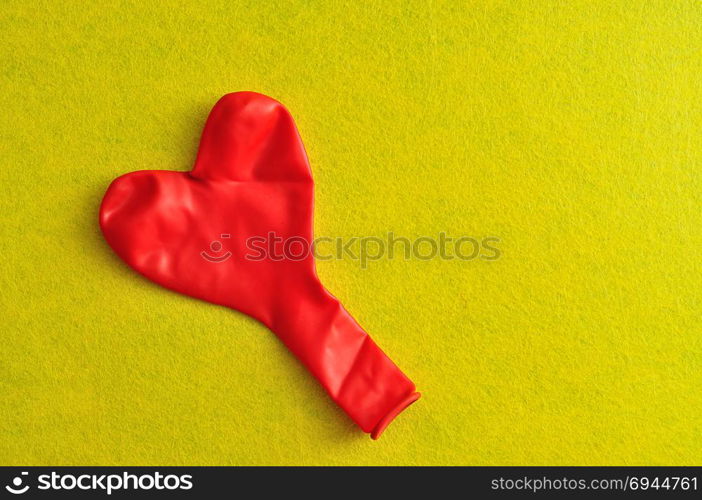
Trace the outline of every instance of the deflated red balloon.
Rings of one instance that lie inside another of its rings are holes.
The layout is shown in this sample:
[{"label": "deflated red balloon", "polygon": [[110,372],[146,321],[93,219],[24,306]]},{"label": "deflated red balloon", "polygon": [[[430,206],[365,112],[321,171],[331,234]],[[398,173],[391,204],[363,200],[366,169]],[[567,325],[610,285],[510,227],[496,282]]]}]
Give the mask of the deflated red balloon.
[{"label": "deflated red balloon", "polygon": [[225,95],[216,103],[205,125],[195,166],[191,172],[153,170],[132,172],[115,179],[107,190],[100,211],[100,224],[107,242],[128,265],[154,282],[181,293],[238,310],[259,320],[275,333],[321,383],[335,402],[366,432],[376,439],[392,419],[420,396],[410,381],[317,279],[312,252],[286,259],[274,254],[262,243],[252,253],[253,242],[269,242],[272,234],[280,241],[296,241],[303,247],[312,243],[313,181],[306,153],[291,115],[279,102],[258,93],[241,92]]}]

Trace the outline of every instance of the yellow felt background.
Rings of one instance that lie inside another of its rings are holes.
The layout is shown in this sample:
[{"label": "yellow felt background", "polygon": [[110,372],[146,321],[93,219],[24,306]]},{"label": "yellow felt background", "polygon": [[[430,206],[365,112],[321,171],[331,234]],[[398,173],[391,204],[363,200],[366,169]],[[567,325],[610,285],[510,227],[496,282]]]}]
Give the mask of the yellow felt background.
[{"label": "yellow felt background", "polygon": [[[0,178],[1,238],[0,464],[700,464],[702,451],[702,265],[702,2],[691,0],[343,2],[221,1],[145,2],[4,1],[0,11]],[[422,390],[425,397],[400,416],[377,443],[360,433],[266,328],[237,313],[171,293],[140,278],[113,255],[98,231],[97,210],[104,190],[115,176],[137,169],[190,169],[207,111],[222,94],[251,89],[280,99],[294,114],[309,153],[317,185],[316,234],[333,236],[462,234],[499,236],[502,258],[496,261],[378,261],[363,270],[351,259],[319,263],[320,277]]]}]

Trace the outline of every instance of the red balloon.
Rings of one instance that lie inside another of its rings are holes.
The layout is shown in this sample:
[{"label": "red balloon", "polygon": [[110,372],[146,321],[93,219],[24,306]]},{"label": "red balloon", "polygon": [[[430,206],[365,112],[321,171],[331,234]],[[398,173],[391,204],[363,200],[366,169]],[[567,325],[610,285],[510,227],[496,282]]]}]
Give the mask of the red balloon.
[{"label": "red balloon", "polygon": [[281,258],[268,252],[252,252],[252,241],[260,241],[272,234],[285,240],[312,245],[313,182],[307,156],[292,117],[282,104],[267,96],[250,92],[241,92],[224,95],[212,109],[204,129],[196,162],[192,172],[153,170],[132,172],[114,180],[105,194],[100,211],[100,225],[107,242],[128,265],[147,278],[171,290],[237,310],[257,319],[275,333],[321,383],[327,392],[361,428],[376,440],[393,418],[420,396],[414,385],[384,353],[317,278],[313,255],[309,252],[301,258]]}]

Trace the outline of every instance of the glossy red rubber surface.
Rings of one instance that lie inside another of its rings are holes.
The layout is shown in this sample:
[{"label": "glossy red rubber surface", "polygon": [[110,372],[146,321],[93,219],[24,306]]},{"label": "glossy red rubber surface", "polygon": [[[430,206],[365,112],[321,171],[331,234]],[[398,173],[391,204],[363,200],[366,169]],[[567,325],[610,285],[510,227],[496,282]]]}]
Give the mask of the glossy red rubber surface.
[{"label": "glossy red rubber surface", "polygon": [[107,242],[128,265],[154,282],[181,293],[238,310],[261,321],[277,335],[321,383],[329,394],[363,430],[375,438],[400,411],[419,397],[412,382],[393,363],[318,280],[312,254],[300,260],[266,258],[252,261],[247,243],[250,237],[265,237],[271,232],[282,238],[301,237],[308,245],[312,243],[313,182],[307,156],[291,115],[279,102],[258,93],[242,92],[225,95],[216,103],[206,123],[194,169],[190,172],[149,170],[133,172],[119,177],[108,187],[100,211],[100,224]]}]

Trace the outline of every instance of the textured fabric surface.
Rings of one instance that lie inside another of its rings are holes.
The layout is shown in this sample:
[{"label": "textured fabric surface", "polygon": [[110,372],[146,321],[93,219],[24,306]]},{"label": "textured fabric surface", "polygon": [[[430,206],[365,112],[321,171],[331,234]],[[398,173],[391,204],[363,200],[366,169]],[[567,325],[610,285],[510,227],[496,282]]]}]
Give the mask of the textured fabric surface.
[{"label": "textured fabric surface", "polygon": [[[0,464],[699,464],[702,447],[702,268],[699,257],[702,246],[702,79],[702,4],[696,1],[317,2],[60,2],[11,0],[0,9],[0,141],[1,237]],[[222,94],[239,90],[261,91],[283,102],[294,116],[308,152],[316,182],[315,232],[325,236],[449,235],[499,236],[500,260],[380,260],[363,269],[351,258],[318,263],[320,278],[417,385],[424,397],[396,419],[378,443],[359,431],[270,332],[245,316],[161,289],[129,270],[103,241],[97,223],[98,203],[114,177],[136,169],[190,170],[206,113]]]}]

